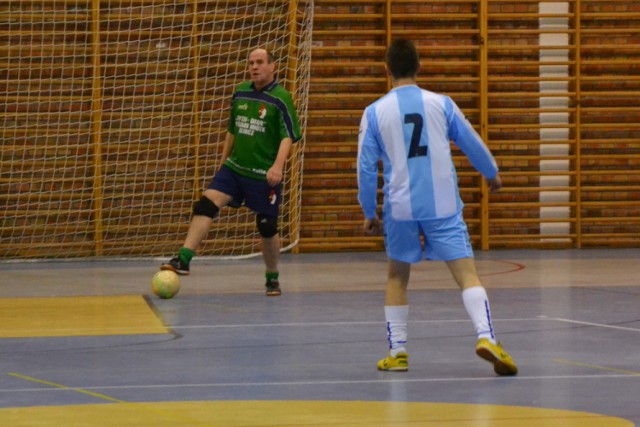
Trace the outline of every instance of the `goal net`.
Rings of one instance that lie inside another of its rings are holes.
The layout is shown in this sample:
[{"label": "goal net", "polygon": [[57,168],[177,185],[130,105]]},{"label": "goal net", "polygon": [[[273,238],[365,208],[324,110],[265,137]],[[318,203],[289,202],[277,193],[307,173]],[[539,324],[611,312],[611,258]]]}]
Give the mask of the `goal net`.
[{"label": "goal net", "polygon": [[[193,206],[220,163],[231,96],[237,84],[248,79],[246,59],[251,48],[266,47],[277,57],[278,81],[293,94],[302,128],[306,128],[313,5],[313,0],[182,0],[44,0],[39,2],[10,0],[0,3],[0,84],[3,101],[0,111],[2,139],[0,158],[0,259],[46,258],[164,256],[174,255],[185,239]],[[260,240],[251,211],[224,208],[199,251],[200,255],[241,257],[259,253]],[[279,226],[284,250],[295,246],[299,235],[300,195],[304,139],[295,144],[287,164]]]}]

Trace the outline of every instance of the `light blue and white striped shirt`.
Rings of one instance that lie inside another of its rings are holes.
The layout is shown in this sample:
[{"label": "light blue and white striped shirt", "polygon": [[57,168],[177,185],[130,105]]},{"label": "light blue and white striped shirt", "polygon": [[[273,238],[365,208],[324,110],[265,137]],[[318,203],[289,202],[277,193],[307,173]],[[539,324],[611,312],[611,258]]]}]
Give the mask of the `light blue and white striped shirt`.
[{"label": "light blue and white striped shirt", "polygon": [[464,207],[458,189],[456,170],[451,156],[450,141],[454,142],[465,154],[473,166],[486,178],[494,178],[498,172],[496,162],[489,150],[455,103],[449,97],[421,89],[416,84],[396,87],[366,108],[362,117],[359,133],[357,170],[358,174],[358,198],[366,218],[370,219],[376,216],[376,200],[378,173],[378,161],[382,159],[384,184],[384,213],[399,221],[435,219],[449,217],[459,212]]}]

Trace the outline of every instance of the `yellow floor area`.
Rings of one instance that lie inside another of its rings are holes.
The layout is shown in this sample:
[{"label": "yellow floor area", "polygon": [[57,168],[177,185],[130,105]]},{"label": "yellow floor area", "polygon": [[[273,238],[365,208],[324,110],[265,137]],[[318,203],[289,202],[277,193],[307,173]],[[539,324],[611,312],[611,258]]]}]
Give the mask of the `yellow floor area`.
[{"label": "yellow floor area", "polygon": [[0,298],[0,338],[55,337],[149,334],[163,334],[169,332],[142,296],[95,296],[36,298]]},{"label": "yellow floor area", "polygon": [[0,409],[0,417],[3,427],[32,426],[98,427],[117,426],[139,427],[212,426],[236,427],[245,426],[286,426],[383,427],[404,426],[475,427],[633,427],[632,423],[622,419],[593,414],[571,411],[508,406],[432,403],[337,401],[220,401],[208,402],[117,403],[113,404]]}]

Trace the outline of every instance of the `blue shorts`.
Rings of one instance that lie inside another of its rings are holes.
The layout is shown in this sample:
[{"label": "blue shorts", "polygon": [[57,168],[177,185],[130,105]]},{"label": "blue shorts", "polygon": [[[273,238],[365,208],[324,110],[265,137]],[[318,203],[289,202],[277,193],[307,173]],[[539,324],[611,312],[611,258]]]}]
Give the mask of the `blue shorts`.
[{"label": "blue shorts", "polygon": [[461,212],[449,218],[418,221],[396,221],[388,216],[383,221],[385,245],[388,257],[394,260],[410,263],[415,263],[425,259],[443,261],[447,261],[475,256],[471,245],[466,224]]},{"label": "blue shorts", "polygon": [[270,186],[267,181],[257,180],[240,175],[223,164],[221,169],[217,172],[209,184],[207,188],[217,190],[234,198],[229,204],[230,207],[237,208],[244,204],[255,213],[269,216],[278,217],[281,196],[282,184],[275,187]]}]

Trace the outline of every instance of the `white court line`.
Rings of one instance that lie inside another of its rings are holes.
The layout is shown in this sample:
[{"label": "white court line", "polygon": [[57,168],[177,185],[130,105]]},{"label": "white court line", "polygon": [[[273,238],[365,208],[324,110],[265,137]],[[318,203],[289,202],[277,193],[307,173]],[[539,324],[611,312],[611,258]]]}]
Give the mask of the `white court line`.
[{"label": "white court line", "polygon": [[640,375],[626,374],[595,374],[593,375],[572,375],[538,376],[496,377],[427,378],[417,379],[387,379],[365,380],[331,380],[309,381],[263,382],[228,383],[204,383],[182,384],[159,384],[137,385],[68,387],[63,389],[57,388],[33,388],[11,389],[0,389],[0,393],[5,392],[9,393],[24,392],[54,392],[84,390],[118,390],[180,388],[214,388],[237,387],[252,387],[263,386],[267,387],[280,386],[302,386],[335,385],[383,384],[396,383],[418,383],[469,382],[522,381],[557,380],[594,379],[598,380],[607,379],[633,378],[637,379]]},{"label": "white court line", "polygon": [[[383,321],[345,321],[341,322],[318,322],[296,323],[273,323],[251,324],[206,325],[169,325],[168,327],[173,330],[192,329],[211,329],[234,328],[278,327],[307,327],[330,326],[369,325],[379,325]],[[640,332],[640,328],[636,328],[575,320],[570,319],[542,316],[531,318],[513,318],[493,319],[494,322],[516,322],[539,321],[554,321],[558,322],[613,329],[635,332]],[[408,320],[409,324],[468,323],[470,319],[451,319],[449,320]]]},{"label": "white court line", "polygon": [[[385,322],[381,320],[379,321],[354,321],[332,322],[267,323],[255,324],[200,325],[166,325],[157,327],[158,330],[165,329],[175,330],[190,329],[215,329],[232,328],[281,327],[312,327],[360,325],[379,325]],[[49,333],[57,332],[59,333],[72,331],[75,332],[86,332],[86,335],[79,335],[80,337],[91,336],[90,332],[98,333],[106,330],[111,331],[111,330],[124,332],[132,330],[139,330],[139,327],[80,328],[72,328],[54,328],[30,329],[26,330],[20,329],[4,329],[5,333],[13,333],[22,332],[35,333],[45,330]],[[468,323],[469,319],[455,319],[451,320],[418,320],[410,321],[407,323]],[[496,321],[524,321],[541,320],[537,318],[525,319],[500,319]],[[140,334],[159,335],[159,333],[152,333],[149,332]],[[14,338],[33,338],[31,337],[11,337]]]},{"label": "white court line", "polygon": [[[165,329],[175,330],[190,329],[212,329],[235,328],[278,327],[321,327],[357,325],[379,325],[385,322],[381,320],[379,321],[354,321],[332,322],[267,323],[255,324],[200,325],[165,325],[156,327],[158,331]],[[36,333],[40,331],[47,331],[50,335],[51,333],[76,332],[83,332],[87,335],[77,335],[80,337],[92,336],[91,332],[98,333],[105,331],[120,331],[124,332],[134,330],[139,330],[139,327],[119,327],[97,328],[72,328],[54,328],[30,329],[26,330],[22,329],[4,329],[5,334],[22,332],[23,333]],[[468,323],[469,319],[455,319],[451,320],[419,320],[409,321],[409,323]],[[541,320],[538,318],[522,319],[500,319],[496,321],[526,321]],[[129,334],[134,335],[146,334],[151,335],[160,335],[162,332],[145,332],[138,334]],[[36,337],[10,337],[13,338],[38,338]],[[53,335],[50,337],[61,337]],[[62,336],[63,338],[68,336]]]},{"label": "white court line", "polygon": [[[332,322],[316,322],[296,323],[244,324],[212,325],[170,325],[169,327],[174,330],[183,329],[205,329],[228,328],[243,328],[266,327],[297,327],[301,326],[306,327],[329,326],[369,325],[377,325],[384,324],[383,320],[377,321],[354,321]],[[429,323],[433,324],[440,323],[469,323],[470,319],[452,319],[448,320],[409,320],[408,323]],[[548,318],[535,317],[537,318],[492,319],[494,321],[526,321],[547,320]]]},{"label": "white court line", "polygon": [[598,323],[581,321],[569,319],[561,318],[548,318],[548,320],[552,320],[569,323],[582,325],[587,326],[591,326],[605,328],[621,330],[636,332],[640,332],[640,328],[634,328],[615,325],[611,325]]},{"label": "white court line", "polygon": [[[385,322],[381,321],[353,321],[331,322],[317,322],[275,323],[247,324],[199,325],[167,325],[158,327],[158,329],[169,329],[173,331],[179,330],[198,329],[252,328],[265,327],[320,327],[370,325],[379,325]],[[538,316],[531,318],[513,318],[493,319],[494,322],[516,322],[539,321],[553,321],[580,325],[613,329],[635,332],[640,332],[640,328],[636,328],[568,319],[543,316]],[[448,320],[409,320],[408,324],[436,324],[459,323],[468,323],[470,319],[450,319]],[[139,329],[137,328],[120,327],[118,328],[104,328],[73,329],[73,331],[89,331],[97,332],[105,330],[112,330],[125,331]],[[71,329],[45,329],[49,332],[55,331],[60,332],[68,331]],[[28,330],[32,333],[38,332],[39,329]],[[8,330],[8,332],[14,332],[18,330]],[[152,335],[159,335],[157,332]]]}]

